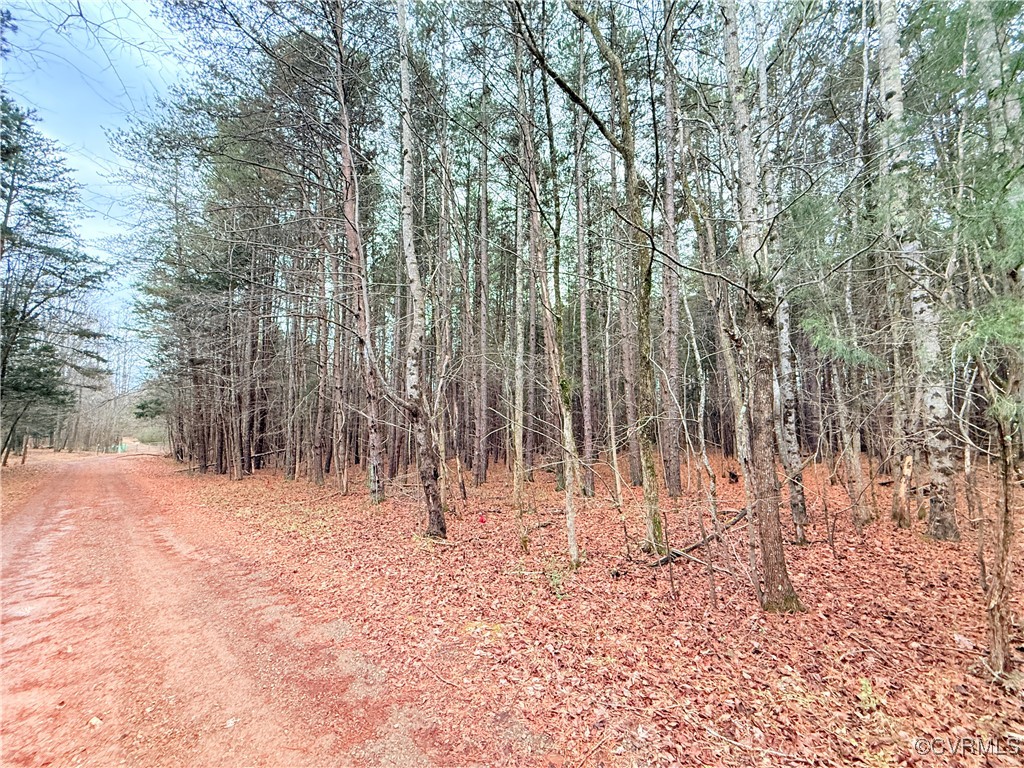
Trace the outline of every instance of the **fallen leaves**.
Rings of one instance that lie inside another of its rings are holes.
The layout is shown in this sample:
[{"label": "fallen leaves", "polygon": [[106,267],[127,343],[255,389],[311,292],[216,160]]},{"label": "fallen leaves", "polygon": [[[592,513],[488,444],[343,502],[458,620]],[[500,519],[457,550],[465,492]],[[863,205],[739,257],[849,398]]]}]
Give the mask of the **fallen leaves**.
[{"label": "fallen leaves", "polygon": [[[741,569],[745,556],[745,522],[727,533],[725,542],[700,552],[736,577],[716,572],[716,602],[709,595],[707,566],[682,560],[651,570],[646,559],[630,559],[619,516],[610,505],[590,499],[577,522],[586,564],[577,571],[568,566],[558,494],[546,474],[530,486],[533,509],[520,523],[510,505],[510,479],[496,472],[449,521],[449,542],[431,542],[419,536],[425,521],[413,486],[374,507],[357,491],[347,497],[263,472],[238,484],[219,477],[183,476],[149,459],[145,478],[185,535],[223,548],[254,570],[274,568],[298,600],[327,617],[346,620],[352,642],[389,672],[386,685],[415,697],[438,715],[438,739],[466,757],[490,765],[749,765],[753,764],[886,765],[913,760],[906,734],[946,733],[953,724],[984,722],[993,733],[1024,731],[1024,705],[970,673],[985,644],[974,544],[940,545],[880,522],[859,535],[844,516],[834,521],[834,549],[820,511],[821,495],[828,494],[831,513],[849,503],[841,487],[828,484],[827,473],[807,468],[812,545],[786,547],[790,570],[807,612],[788,616],[764,615],[757,606]],[[701,538],[702,499],[693,489],[689,498],[663,501],[677,547]],[[722,506],[742,505],[743,485],[722,485]],[[627,536],[635,541],[643,535],[640,508],[627,515]],[[528,552],[521,545],[522,530],[529,530]]]}]

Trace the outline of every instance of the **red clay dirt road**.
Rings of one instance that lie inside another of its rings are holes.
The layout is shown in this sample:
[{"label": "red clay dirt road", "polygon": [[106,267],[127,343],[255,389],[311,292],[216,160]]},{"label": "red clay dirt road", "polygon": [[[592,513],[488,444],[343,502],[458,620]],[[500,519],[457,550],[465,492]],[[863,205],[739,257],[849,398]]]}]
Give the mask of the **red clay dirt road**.
[{"label": "red clay dirt road", "polygon": [[52,479],[3,518],[2,530],[2,764],[13,766],[76,765],[113,766],[432,766],[428,718],[409,705],[383,699],[378,689],[385,673],[350,646],[345,621],[319,623],[284,592],[217,548],[195,548],[176,534],[164,512],[147,500],[121,457],[69,462],[50,475]]}]

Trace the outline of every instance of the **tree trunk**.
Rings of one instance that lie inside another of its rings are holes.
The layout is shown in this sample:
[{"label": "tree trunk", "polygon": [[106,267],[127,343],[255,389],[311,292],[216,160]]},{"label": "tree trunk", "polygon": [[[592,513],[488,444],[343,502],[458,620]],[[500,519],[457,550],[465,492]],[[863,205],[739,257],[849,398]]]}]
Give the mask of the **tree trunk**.
[{"label": "tree trunk", "polygon": [[763,207],[758,201],[759,175],[753,143],[753,127],[744,87],[739,45],[739,33],[735,0],[720,0],[724,21],[724,47],[727,79],[736,136],[737,158],[737,182],[736,205],[739,222],[738,246],[746,283],[742,322],[743,404],[748,410],[749,446],[745,470],[748,500],[756,523],[761,553],[764,586],[761,598],[762,607],[768,611],[790,611],[802,609],[789,579],[785,561],[778,506],[779,492],[776,465],[778,454],[773,421],[774,411],[772,377],[778,346],[775,322],[767,307],[774,304],[774,295],[755,295],[757,289],[767,292],[762,283],[772,272],[768,258],[766,223]]},{"label": "tree trunk", "polygon": [[[616,433],[615,412],[611,371],[611,339],[612,309],[612,295],[609,290],[607,297],[604,332],[605,351],[603,368],[609,440],[608,444],[609,462],[611,466],[613,475],[613,497],[616,509],[622,518],[623,529],[625,534],[625,523],[623,505],[622,477],[619,465]],[[627,540],[627,556],[628,554],[628,538]]]},{"label": "tree trunk", "polygon": [[662,61],[664,89],[664,155],[665,159],[664,184],[662,193],[663,221],[663,247],[665,254],[663,269],[663,332],[662,365],[664,372],[664,380],[661,392],[661,446],[666,488],[672,498],[681,496],[680,463],[680,439],[683,414],[677,400],[680,386],[679,340],[680,334],[678,258],[676,222],[676,171],[677,121],[676,72],[673,64],[674,48],[674,14],[672,1],[665,0],[665,29]]},{"label": "tree trunk", "polygon": [[526,390],[524,416],[525,439],[524,454],[525,474],[526,480],[532,482],[534,457],[538,449],[539,424],[536,415],[536,372],[535,368],[537,328],[537,292],[536,281],[532,279],[529,282],[529,295],[528,300],[529,308],[528,329],[526,338],[525,365]]},{"label": "tree trunk", "polygon": [[360,226],[357,170],[355,165],[350,137],[349,116],[341,67],[345,49],[341,37],[341,23],[342,9],[340,3],[336,5],[336,19],[334,30],[337,53],[335,86],[338,103],[338,120],[343,188],[344,229],[349,259],[356,279],[355,304],[355,323],[361,368],[366,394],[366,415],[368,434],[366,463],[367,481],[372,503],[381,503],[385,498],[384,480],[383,442],[380,409],[382,404],[381,384],[375,370],[372,346],[369,292],[364,249]]},{"label": "tree trunk", "polygon": [[478,267],[479,271],[478,294],[479,301],[478,354],[478,378],[477,383],[475,449],[473,468],[475,484],[479,486],[486,481],[488,465],[489,412],[488,403],[488,322],[489,288],[488,228],[489,208],[488,171],[488,88],[485,80],[481,97],[481,115],[482,133],[480,141],[480,183],[478,237]]},{"label": "tree trunk", "polygon": [[[584,164],[585,116],[578,106],[575,112],[574,137],[574,159],[575,185],[577,278],[579,301],[580,372],[582,392],[583,445],[582,450],[582,490],[584,495],[590,497],[594,496],[594,447],[593,402],[589,332],[589,277],[587,267]],[[580,94],[585,97],[586,65],[581,28],[579,51],[579,75],[578,86]]]},{"label": "tree trunk", "polygon": [[910,153],[904,141],[904,108],[897,6],[895,0],[879,0],[879,53],[880,77],[883,99],[883,132],[886,157],[881,167],[890,184],[889,209],[890,234],[904,271],[911,276],[911,324],[917,366],[923,391],[921,416],[923,437],[921,445],[927,457],[930,485],[928,524],[928,535],[941,540],[958,540],[959,536],[955,513],[954,456],[950,432],[951,416],[940,336],[940,322],[933,298],[925,252],[909,220],[909,173]]},{"label": "tree trunk", "polygon": [[525,487],[526,473],[524,451],[525,370],[525,341],[526,307],[524,307],[524,280],[527,272],[524,268],[522,255],[523,233],[523,211],[525,203],[522,182],[517,184],[516,199],[516,240],[514,270],[514,362],[512,416],[512,462],[513,484],[513,504],[520,516],[525,510]]},{"label": "tree trunk", "polygon": [[[322,251],[316,261],[317,298],[316,311],[317,386],[316,393],[316,401],[311,438],[312,451],[310,459],[310,478],[314,485],[321,487],[324,483],[325,454],[328,448],[327,424],[328,414],[328,377],[329,354],[328,333],[327,272],[328,254]],[[311,220],[314,214],[310,212]]]},{"label": "tree trunk", "polygon": [[438,484],[439,475],[437,450],[433,439],[426,399],[421,388],[422,356],[425,338],[425,294],[420,275],[420,267],[415,248],[413,226],[413,148],[411,110],[411,86],[409,68],[409,46],[407,33],[405,0],[397,0],[398,32],[400,55],[402,167],[401,206],[401,239],[409,285],[409,299],[411,306],[411,325],[406,358],[406,397],[405,408],[412,424],[417,451],[417,463],[427,509],[428,523],[425,536],[446,539],[446,521]]},{"label": "tree trunk", "polygon": [[789,577],[784,554],[782,531],[779,516],[780,493],[776,465],[777,452],[773,419],[772,374],[775,352],[772,336],[775,326],[759,307],[747,305],[744,327],[746,331],[744,357],[747,377],[749,432],[749,447],[745,474],[750,491],[748,498],[757,529],[761,555],[763,585],[762,608],[770,612],[787,612],[803,610]]},{"label": "tree trunk", "polygon": [[[650,328],[650,318],[653,281],[653,252],[646,239],[640,201],[639,180],[636,168],[636,148],[624,67],[615,47],[606,40],[595,18],[586,13],[577,0],[567,0],[570,10],[588,27],[602,57],[610,69],[614,112],[619,131],[615,133],[592,113],[587,113],[623,160],[624,175],[626,235],[632,257],[632,270],[638,281],[635,296],[635,316],[637,330],[636,437],[639,444],[641,479],[645,510],[646,535],[645,546],[662,553],[667,548],[658,497],[658,479],[655,468],[656,416],[654,365]],[[571,92],[578,106],[585,106],[579,95]]]},{"label": "tree trunk", "polygon": [[847,490],[851,500],[852,518],[857,529],[861,530],[872,521],[872,514],[866,498],[867,489],[865,484],[861,462],[861,442],[859,438],[859,425],[853,424],[849,403],[853,399],[849,389],[839,370],[837,362],[830,365],[833,390],[838,418],[839,435],[843,460],[845,466]]},{"label": "tree trunk", "polygon": [[[998,439],[998,474],[1000,487],[994,533],[993,559],[986,599],[986,614],[990,644],[988,656],[988,667],[998,678],[1009,672],[1013,649],[1013,555],[1017,513],[1020,508],[1019,494],[1024,485],[1020,462],[1024,452],[1021,442],[1022,426],[1019,416],[1015,419],[1005,413],[992,413],[999,402],[1012,403],[1021,401],[1024,364],[1018,349],[1005,349],[996,364],[1001,375],[994,381],[991,362],[982,359],[977,365],[983,381],[991,419]],[[980,73],[985,86],[990,127],[989,148],[998,168],[1017,168],[1020,162],[1019,140],[1010,147],[1008,138],[1016,133],[1021,116],[1020,91],[1015,88],[998,44],[999,37],[1005,37],[1005,30],[998,29],[989,4],[974,0],[973,5],[979,20],[978,48]],[[1020,281],[1006,274],[1004,293],[1020,301]],[[1008,257],[1006,238],[1001,233],[996,238],[997,253],[1002,260]]]},{"label": "tree trunk", "polygon": [[789,489],[789,506],[795,529],[795,541],[799,544],[807,544],[805,527],[808,520],[802,473],[803,464],[797,434],[796,378],[793,363],[793,353],[790,329],[790,308],[788,299],[782,297],[778,300],[776,319],[778,339],[778,370],[780,451]]},{"label": "tree trunk", "polygon": [[536,151],[533,139],[533,125],[527,113],[527,103],[523,73],[517,59],[519,121],[522,139],[522,163],[527,182],[529,219],[529,243],[534,282],[538,287],[542,316],[542,325],[552,392],[559,422],[559,440],[561,445],[568,552],[571,566],[575,568],[581,563],[575,525],[576,513],[576,497],[580,474],[579,462],[572,425],[572,394],[570,386],[564,375],[564,361],[554,302],[548,286],[547,262],[541,225],[540,188],[537,171]]},{"label": "tree trunk", "polygon": [[[636,334],[635,320],[632,316],[630,304],[625,298],[635,295],[635,287],[628,262],[629,253],[622,245],[623,241],[628,241],[630,233],[623,231],[623,224],[614,214],[620,207],[618,160],[621,154],[614,150],[609,156],[611,205],[613,209],[611,241],[614,255],[613,266],[618,293],[617,302],[623,390],[625,405],[625,422],[629,467],[630,485],[642,486],[642,464],[638,432],[636,357],[635,350],[628,340]],[[613,108],[608,120],[610,131],[616,131],[618,118]],[[616,34],[616,27],[613,7],[610,23],[613,42]],[[610,80],[610,88],[614,97],[617,87],[613,71]],[[613,433],[612,439],[618,439]]]},{"label": "tree trunk", "polygon": [[[999,495],[997,507],[993,561],[990,571],[991,577],[986,596],[986,616],[989,634],[988,666],[997,676],[1007,672],[1012,654],[1012,628],[1013,622],[1011,602],[1013,587],[1012,555],[1017,504],[1014,497],[1015,489],[1024,485],[1024,479],[1020,475],[1017,458],[1020,453],[1020,446],[1014,444],[1013,436],[1015,431],[1012,425],[997,417],[995,425],[999,444],[998,476],[999,480]],[[1019,425],[1016,431],[1019,435]]]}]

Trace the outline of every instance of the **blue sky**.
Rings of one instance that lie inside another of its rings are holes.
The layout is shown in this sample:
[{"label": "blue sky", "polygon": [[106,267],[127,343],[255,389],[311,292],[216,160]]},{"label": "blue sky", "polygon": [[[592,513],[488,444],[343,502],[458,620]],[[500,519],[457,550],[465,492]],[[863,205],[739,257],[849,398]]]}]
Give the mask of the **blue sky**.
[{"label": "blue sky", "polygon": [[179,38],[157,17],[152,3],[142,0],[50,0],[15,0],[7,3],[18,30],[8,36],[13,50],[3,66],[3,87],[20,105],[36,110],[43,133],[62,144],[82,190],[83,203],[91,215],[79,223],[85,249],[99,258],[106,258],[105,239],[125,233],[131,222],[131,213],[123,203],[129,192],[111,178],[121,162],[108,146],[107,131],[124,127],[131,115],[144,115],[183,72],[174,53]]}]

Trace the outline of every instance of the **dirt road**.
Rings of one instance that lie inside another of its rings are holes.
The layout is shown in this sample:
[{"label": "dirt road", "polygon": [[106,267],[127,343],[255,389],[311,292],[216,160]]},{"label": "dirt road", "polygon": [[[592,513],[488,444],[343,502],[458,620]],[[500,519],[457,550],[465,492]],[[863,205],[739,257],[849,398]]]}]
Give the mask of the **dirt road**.
[{"label": "dirt road", "polygon": [[2,531],[2,761],[3,765],[274,766],[429,766],[435,763],[425,736],[430,720],[411,707],[383,699],[378,689],[386,674],[350,646],[348,627],[342,619],[324,623],[260,573],[251,573],[222,549],[190,545],[177,533],[159,506],[148,501],[132,474],[124,472],[125,457],[94,459],[63,465],[42,488],[5,516]]}]

